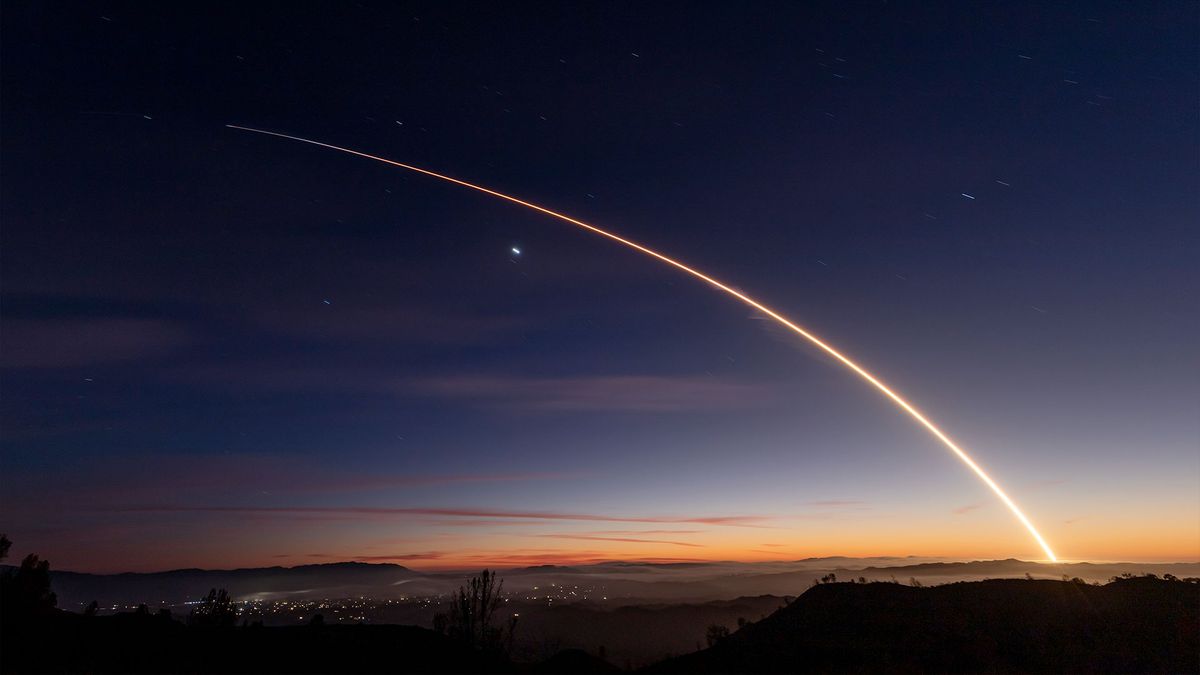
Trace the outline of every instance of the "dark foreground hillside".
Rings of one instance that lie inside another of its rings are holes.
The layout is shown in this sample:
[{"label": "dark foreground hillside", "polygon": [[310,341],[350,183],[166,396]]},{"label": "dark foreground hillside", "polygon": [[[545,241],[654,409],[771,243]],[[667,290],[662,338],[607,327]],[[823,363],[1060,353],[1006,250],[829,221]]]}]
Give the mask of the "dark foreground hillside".
[{"label": "dark foreground hillside", "polygon": [[1156,672],[1183,673],[1200,672],[1200,585],[1152,578],[1131,578],[1097,586],[1062,581],[992,580],[923,588],[889,583],[834,583],[812,587],[789,606],[702,651],[661,662],[648,670],[663,673],[917,672],[1100,672],[1123,673]]},{"label": "dark foreground hillside", "polygon": [[97,617],[60,612],[4,627],[0,638],[0,662],[3,672],[196,673],[455,673],[504,672],[510,669],[505,661],[487,658],[460,645],[441,634],[419,627],[387,625],[203,628],[190,627],[162,616],[129,614]]},{"label": "dark foreground hillside", "polygon": [[[921,588],[890,583],[822,584],[809,589],[790,605],[717,641],[711,648],[655,664],[648,671],[669,673],[834,672],[1171,672],[1200,672],[1200,584],[1154,578],[1132,578],[1100,586],[1058,581],[994,580]],[[147,612],[91,617],[52,609],[20,615],[7,612],[0,628],[0,672],[184,673],[601,673],[617,669],[585,651],[569,650],[537,664],[513,664],[499,654],[486,655],[440,633],[407,625],[319,625],[284,627],[191,625]]]}]

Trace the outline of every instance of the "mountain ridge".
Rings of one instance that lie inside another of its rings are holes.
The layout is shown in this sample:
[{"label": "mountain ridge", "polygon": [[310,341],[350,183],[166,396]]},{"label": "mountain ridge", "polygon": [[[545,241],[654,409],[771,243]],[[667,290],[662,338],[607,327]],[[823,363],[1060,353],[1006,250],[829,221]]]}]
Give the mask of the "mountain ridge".
[{"label": "mountain ridge", "polygon": [[1200,584],[1144,577],[1118,580],[1102,586],[1066,581],[1009,579],[953,583],[934,587],[915,587],[886,582],[821,584],[812,588],[784,608],[705,649],[655,664],[646,670],[661,673],[930,672],[1191,672],[1200,660]]}]

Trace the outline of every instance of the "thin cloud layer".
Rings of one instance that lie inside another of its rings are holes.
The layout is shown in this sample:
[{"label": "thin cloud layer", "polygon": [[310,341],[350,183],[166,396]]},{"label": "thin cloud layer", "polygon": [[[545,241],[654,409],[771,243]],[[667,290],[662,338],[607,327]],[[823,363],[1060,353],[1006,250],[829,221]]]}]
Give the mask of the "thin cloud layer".
[{"label": "thin cloud layer", "polygon": [[163,505],[127,507],[116,510],[123,512],[150,513],[218,513],[241,514],[346,514],[366,516],[430,516],[478,518],[497,518],[509,520],[550,520],[649,523],[686,523],[740,527],[766,527],[763,522],[770,520],[769,516],[743,515],[687,517],[651,516],[625,516],[578,513],[517,511],[482,509],[453,508],[385,507],[314,507],[292,506],[268,507],[234,506],[184,506]]},{"label": "thin cloud layer", "polygon": [[483,406],[531,411],[579,411],[666,412],[742,408],[752,406],[768,397],[771,389],[763,385],[724,380],[705,376],[672,376],[623,375],[617,376],[542,378],[511,376],[454,376],[429,378],[413,381],[406,386],[409,391],[430,396],[467,400]]},{"label": "thin cloud layer", "polygon": [[24,474],[20,480],[5,484],[0,492],[5,498],[28,499],[36,495],[55,495],[56,501],[86,504],[92,506],[119,503],[135,493],[148,500],[186,500],[190,498],[237,500],[253,495],[304,495],[381,492],[398,489],[488,483],[566,480],[586,475],[582,473],[530,471],[425,474],[373,471],[351,467],[332,467],[325,463],[265,454],[215,455],[181,455],[141,456],[121,461],[92,462],[87,473],[64,480],[52,474]]},{"label": "thin cloud layer", "polygon": [[6,319],[4,327],[4,347],[0,362],[5,368],[65,368],[103,365],[164,356],[193,341],[189,331],[177,323],[162,320],[134,318],[64,319]]},{"label": "thin cloud layer", "polygon": [[530,535],[543,538],[596,541],[605,541],[629,543],[660,544],[664,544],[685,547],[689,547],[702,548],[704,545],[687,542],[653,539],[648,539],[625,537],[616,537],[569,534],[542,534],[538,535]]}]

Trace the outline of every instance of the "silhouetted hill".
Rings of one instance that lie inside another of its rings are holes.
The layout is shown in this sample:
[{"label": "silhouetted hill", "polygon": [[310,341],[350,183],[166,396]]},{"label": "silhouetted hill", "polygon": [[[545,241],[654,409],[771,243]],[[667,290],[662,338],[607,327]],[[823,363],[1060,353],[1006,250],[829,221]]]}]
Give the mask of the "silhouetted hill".
[{"label": "silhouetted hill", "polygon": [[[1100,586],[1058,581],[1009,579],[959,583],[936,587],[911,587],[892,583],[824,584],[810,588],[793,603],[719,641],[713,647],[654,665],[649,671],[670,673],[767,672],[1196,672],[1200,667],[1200,584],[1150,578],[1130,578]],[[320,625],[277,627],[194,627],[148,612],[89,617],[51,609],[8,619],[0,629],[0,672],[174,672],[183,673],[286,672],[432,672],[612,672],[613,666],[592,654],[614,655],[602,640],[626,640],[636,632],[652,642],[685,637],[705,621],[749,614],[758,605],[779,601],[768,597],[690,605],[655,605],[607,610],[580,605],[544,612],[544,621],[577,635],[583,649],[545,651],[548,660],[523,666],[475,652],[441,634],[409,625]]]},{"label": "silhouetted hill", "polygon": [[649,671],[673,673],[890,672],[1196,672],[1200,665],[1200,584],[1135,577],[1100,586],[1059,581],[1006,579],[956,583],[937,587],[911,587],[893,583],[827,584],[812,587],[787,607],[704,650],[654,665]]},{"label": "silhouetted hill", "polygon": [[0,667],[2,673],[343,673],[547,673],[584,675],[620,672],[619,668],[578,648],[562,650],[545,661],[517,666],[503,657],[477,652],[439,633],[414,626],[384,625],[318,625],[279,627],[194,628],[162,615],[127,613],[96,617],[52,610],[48,615],[4,623]]},{"label": "silhouetted hill", "polygon": [[506,662],[485,657],[433,631],[411,626],[312,626],[199,629],[159,616],[127,613],[110,616],[91,617],[57,611],[49,616],[4,625],[0,672],[181,673],[439,673],[509,672],[511,668]]},{"label": "silhouetted hill", "polygon": [[614,673],[621,672],[619,668],[599,658],[579,649],[569,649],[562,651],[548,659],[529,668],[526,672],[549,675],[563,675],[567,674],[578,675]]},{"label": "silhouetted hill", "polygon": [[1167,574],[1183,577],[1194,575],[1197,571],[1196,563],[1143,563],[1123,562],[1101,563],[1083,562],[1061,563],[1045,563],[1009,558],[1008,559],[953,562],[925,562],[901,565],[855,567],[845,567],[835,570],[839,575],[843,573],[878,578],[885,575],[892,575],[902,578],[911,575],[922,577],[950,577],[960,581],[973,580],[969,577],[1016,577],[1027,573],[1034,576],[1045,575],[1080,577],[1086,580],[1106,580],[1123,574],[1144,575],[1148,573]]},{"label": "silhouetted hill", "polygon": [[610,662],[625,667],[638,667],[661,660],[667,655],[689,653],[704,646],[707,627],[714,624],[736,629],[739,618],[750,621],[758,620],[785,605],[785,600],[777,595],[701,603],[658,603],[611,608],[588,603],[576,603],[537,607],[524,603],[515,607],[521,614],[514,653],[519,660],[532,661],[546,658],[559,648],[580,649],[596,654],[603,647]]},{"label": "silhouetted hill", "polygon": [[178,604],[186,600],[194,600],[211,588],[226,588],[234,597],[265,596],[356,597],[360,595],[378,596],[391,587],[408,592],[445,591],[446,582],[431,582],[432,589],[420,588],[426,576],[399,565],[341,562],[290,567],[247,568],[226,570],[183,569],[149,573],[126,573],[106,575],[59,571],[51,571],[51,582],[60,599],[60,607],[71,609],[96,599],[102,606],[135,602]]},{"label": "silhouetted hill", "polygon": [[533,574],[554,573],[563,574],[580,574],[584,572],[579,569],[574,567],[549,564],[544,564],[508,570],[505,573],[511,576]]}]

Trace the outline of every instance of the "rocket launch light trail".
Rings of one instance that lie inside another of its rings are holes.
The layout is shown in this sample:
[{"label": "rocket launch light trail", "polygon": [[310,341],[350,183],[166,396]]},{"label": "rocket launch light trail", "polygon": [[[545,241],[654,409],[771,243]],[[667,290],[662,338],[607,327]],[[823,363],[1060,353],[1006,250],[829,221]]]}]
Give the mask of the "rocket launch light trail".
[{"label": "rocket launch light trail", "polygon": [[874,376],[828,344],[774,310],[745,294],[705,274],[659,252],[595,226],[530,202],[471,183],[425,169],[342,147],[290,135],[230,124],[227,127],[301,142],[373,160],[432,177],[496,197],[553,217],[614,241],[649,256],[699,279],[770,317],[782,325],[809,341],[868,382],[919,423],[948,448],[989,487],[1033,537],[1051,561],[1057,562],[1057,558],[1048,544],[1030,520],[1017,505],[991,477],[961,448],[917,409]]}]

